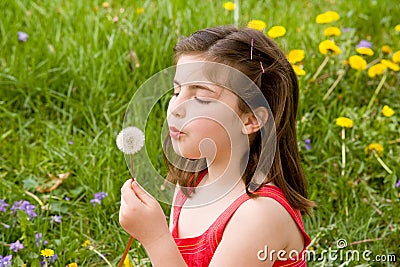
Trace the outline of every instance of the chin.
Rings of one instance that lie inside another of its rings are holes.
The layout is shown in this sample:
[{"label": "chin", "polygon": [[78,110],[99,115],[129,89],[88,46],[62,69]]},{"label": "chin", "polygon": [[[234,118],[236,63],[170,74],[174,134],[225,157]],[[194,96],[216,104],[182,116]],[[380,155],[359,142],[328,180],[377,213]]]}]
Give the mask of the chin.
[{"label": "chin", "polygon": [[201,159],[199,151],[198,153],[193,153],[191,150],[191,153],[188,153],[188,151],[184,151],[186,150],[181,148],[176,144],[173,144],[173,149],[176,154],[181,157],[183,157],[190,160],[196,160]]}]

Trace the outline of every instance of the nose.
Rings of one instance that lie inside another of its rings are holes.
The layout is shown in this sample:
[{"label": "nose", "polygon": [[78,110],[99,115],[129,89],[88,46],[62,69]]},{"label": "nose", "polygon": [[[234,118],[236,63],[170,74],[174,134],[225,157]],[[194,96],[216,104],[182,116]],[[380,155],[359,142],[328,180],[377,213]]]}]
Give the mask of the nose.
[{"label": "nose", "polygon": [[169,103],[169,107],[168,108],[171,114],[175,117],[179,118],[183,118],[184,117],[186,113],[185,108],[185,101],[181,95],[177,95],[172,97]]}]

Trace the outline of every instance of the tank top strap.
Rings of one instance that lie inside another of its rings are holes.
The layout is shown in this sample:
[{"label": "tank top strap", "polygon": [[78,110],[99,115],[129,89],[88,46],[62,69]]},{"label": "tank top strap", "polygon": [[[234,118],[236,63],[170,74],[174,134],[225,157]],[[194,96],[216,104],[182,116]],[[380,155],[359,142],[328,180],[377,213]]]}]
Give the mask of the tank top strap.
[{"label": "tank top strap", "polygon": [[[208,232],[209,233],[208,237],[209,243],[215,251],[222,238],[223,233],[226,226],[230,219],[239,207],[250,198],[245,192],[233,202],[217,219],[210,228]],[[301,214],[298,210],[294,210],[289,203],[285,197],[281,189],[277,187],[269,185],[265,185],[259,189],[255,193],[262,197],[269,197],[275,200],[279,203],[286,209],[298,226],[302,233],[304,238],[305,244],[305,248],[310,242],[310,238],[305,232]]]},{"label": "tank top strap", "polygon": [[[183,190],[178,189],[175,197],[173,209],[173,213],[172,236],[174,237],[178,237],[178,221],[181,210],[184,204],[187,199],[187,196],[181,191]],[[200,173],[196,186],[197,186],[208,172],[208,169],[206,169]],[[194,175],[193,177],[192,175],[190,179],[193,179]]]}]

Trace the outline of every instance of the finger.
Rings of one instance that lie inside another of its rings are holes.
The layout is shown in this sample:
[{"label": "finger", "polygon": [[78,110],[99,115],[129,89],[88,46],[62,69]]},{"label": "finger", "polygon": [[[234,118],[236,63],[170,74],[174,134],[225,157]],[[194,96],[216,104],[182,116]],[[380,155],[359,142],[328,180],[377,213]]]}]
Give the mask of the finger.
[{"label": "finger", "polygon": [[139,200],[141,200],[144,204],[148,204],[154,201],[155,199],[150,194],[140,187],[138,183],[135,181],[131,182],[132,188]]},{"label": "finger", "polygon": [[121,189],[121,196],[123,201],[126,206],[133,206],[142,204],[142,202],[137,196],[132,187],[132,181],[133,180],[129,179],[124,184]]}]

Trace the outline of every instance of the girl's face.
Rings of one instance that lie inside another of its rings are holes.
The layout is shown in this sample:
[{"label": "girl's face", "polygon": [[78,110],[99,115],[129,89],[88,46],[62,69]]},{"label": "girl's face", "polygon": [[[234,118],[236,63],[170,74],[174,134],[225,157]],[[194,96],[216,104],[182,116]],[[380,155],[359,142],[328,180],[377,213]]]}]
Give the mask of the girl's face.
[{"label": "girl's face", "polygon": [[242,133],[243,124],[240,118],[240,112],[238,106],[239,99],[233,92],[207,80],[203,77],[199,78],[194,72],[200,73],[196,69],[196,62],[202,61],[197,67],[204,68],[206,63],[200,57],[191,55],[182,55],[177,62],[177,67],[174,82],[174,94],[169,103],[167,115],[167,120],[174,150],[180,156],[191,159],[195,159],[206,158],[210,160],[214,160],[221,157],[231,157],[233,149],[240,144],[247,144],[248,140],[246,135]]}]

